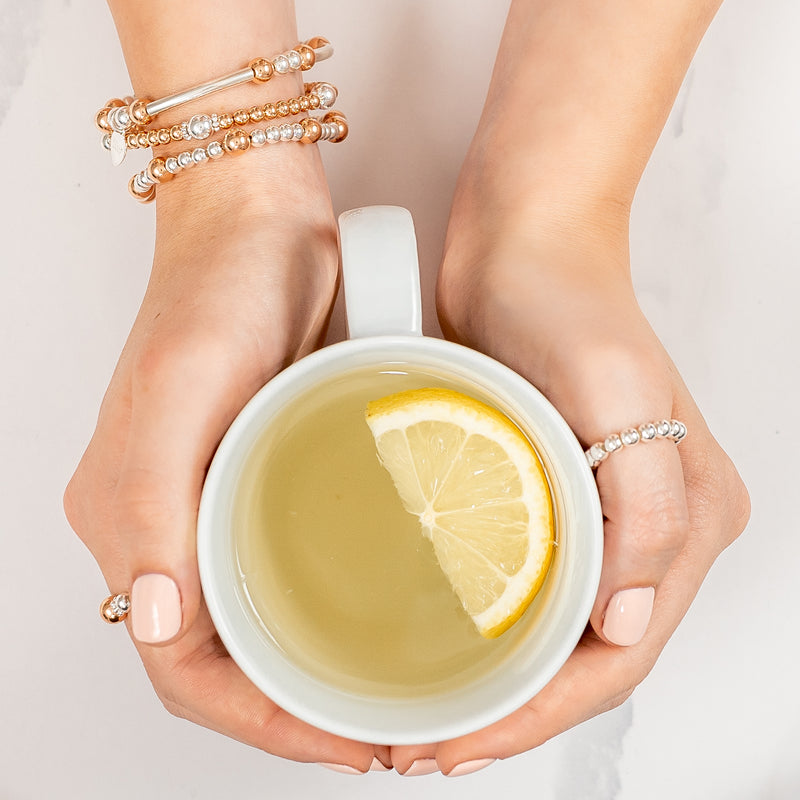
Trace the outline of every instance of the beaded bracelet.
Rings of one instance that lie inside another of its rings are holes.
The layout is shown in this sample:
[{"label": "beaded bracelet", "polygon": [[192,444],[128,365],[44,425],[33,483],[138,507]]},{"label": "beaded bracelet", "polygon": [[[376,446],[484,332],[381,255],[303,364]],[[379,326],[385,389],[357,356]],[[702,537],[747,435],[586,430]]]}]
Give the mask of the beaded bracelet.
[{"label": "beaded bracelet", "polygon": [[271,58],[257,58],[250,61],[247,66],[237,71],[157,100],[138,98],[112,99],[96,114],[95,123],[100,130],[123,135],[135,126],[148,124],[160,113],[204,96],[208,94],[251,81],[265,83],[275,76],[297,71],[306,71],[312,68],[316,62],[329,58],[334,52],[328,40],[322,37],[314,37],[285,52]]},{"label": "beaded bracelet", "polygon": [[176,156],[165,159],[158,157],[152,159],[146,167],[131,178],[128,188],[133,197],[144,204],[154,199],[157,185],[170,181],[178,174],[189,167],[212,160],[216,160],[227,154],[240,154],[250,149],[281,142],[313,143],[319,141],[339,142],[345,139],[349,131],[346,118],[341,112],[331,111],[320,120],[312,117],[306,117],[296,123],[255,129],[249,132],[236,127],[227,133],[222,141],[212,141],[207,146],[185,151]]},{"label": "beaded bracelet", "polygon": [[309,110],[332,108],[339,93],[333,85],[323,82],[305,84],[305,91],[302,96],[230,112],[194,115],[191,119],[163,128],[147,130],[139,125],[124,137],[124,143],[112,149],[111,134],[105,133],[102,139],[103,147],[112,153],[112,163],[116,166],[124,160],[127,150],[154,147],[178,141],[205,140],[215,132],[231,128],[234,124],[240,126],[253,122],[296,115]]}]

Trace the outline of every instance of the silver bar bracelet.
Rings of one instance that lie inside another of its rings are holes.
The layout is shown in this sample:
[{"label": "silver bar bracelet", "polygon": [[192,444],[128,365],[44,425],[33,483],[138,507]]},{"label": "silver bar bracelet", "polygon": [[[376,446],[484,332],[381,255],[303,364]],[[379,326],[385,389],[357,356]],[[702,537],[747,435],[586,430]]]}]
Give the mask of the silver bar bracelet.
[{"label": "silver bar bracelet", "polygon": [[[250,67],[245,67],[235,72],[199,85],[147,103],[145,109],[148,116],[153,117],[167,110],[207,95],[211,93],[232,87],[250,81],[254,79],[254,70]],[[327,42],[322,46],[314,49],[316,61],[326,60],[333,55],[333,46]]]}]

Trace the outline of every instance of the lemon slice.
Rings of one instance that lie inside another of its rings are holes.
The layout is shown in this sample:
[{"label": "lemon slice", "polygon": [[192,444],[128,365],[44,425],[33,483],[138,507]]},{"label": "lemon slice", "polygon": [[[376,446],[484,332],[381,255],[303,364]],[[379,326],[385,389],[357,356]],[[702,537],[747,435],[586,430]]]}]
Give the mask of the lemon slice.
[{"label": "lemon slice", "polygon": [[376,443],[379,459],[392,478],[405,509],[420,519],[423,534],[431,540],[438,562],[479,633],[486,638],[498,637],[520,618],[543,583],[552,558],[554,543],[553,513],[549,488],[541,462],[529,441],[509,419],[490,406],[450,389],[427,388],[400,392],[369,403],[365,416]]}]

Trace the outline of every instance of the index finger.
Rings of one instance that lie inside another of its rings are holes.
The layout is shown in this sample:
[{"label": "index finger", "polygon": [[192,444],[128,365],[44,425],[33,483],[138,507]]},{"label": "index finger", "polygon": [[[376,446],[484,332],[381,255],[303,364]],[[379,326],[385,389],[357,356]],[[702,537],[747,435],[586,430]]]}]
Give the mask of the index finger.
[{"label": "index finger", "polygon": [[600,637],[613,644],[628,646],[638,643],[646,631],[658,586],[689,538],[689,521],[684,476],[676,443],[662,439],[638,444],[613,453],[597,468],[597,479],[605,521],[605,542],[601,580],[591,616],[591,625]]}]

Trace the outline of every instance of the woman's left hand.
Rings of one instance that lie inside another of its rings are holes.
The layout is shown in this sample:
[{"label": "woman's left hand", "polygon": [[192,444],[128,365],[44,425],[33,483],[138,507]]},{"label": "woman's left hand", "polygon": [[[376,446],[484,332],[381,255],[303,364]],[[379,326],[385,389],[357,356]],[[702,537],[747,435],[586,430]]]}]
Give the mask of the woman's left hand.
[{"label": "woman's left hand", "polygon": [[[621,430],[653,420],[679,419],[689,431],[679,446],[668,440],[647,442],[612,453],[597,469],[597,481],[605,519],[605,552],[600,586],[588,629],[568,661],[552,681],[524,707],[485,730],[438,744],[392,748],[392,762],[400,773],[417,774],[436,770],[458,776],[537,746],[573,726],[622,703],[649,672],[687,610],[716,557],[743,530],[749,515],[749,497],[732,463],[714,439],[681,378],[636,303],[627,267],[627,235],[590,235],[615,228],[576,223],[575,237],[560,224],[558,242],[535,241],[528,231],[513,231],[506,216],[502,233],[487,236],[485,226],[458,224],[474,210],[462,200],[452,220],[439,286],[439,314],[447,334],[506,363],[535,384],[561,412],[585,447]],[[624,223],[616,229],[628,234]]]}]

